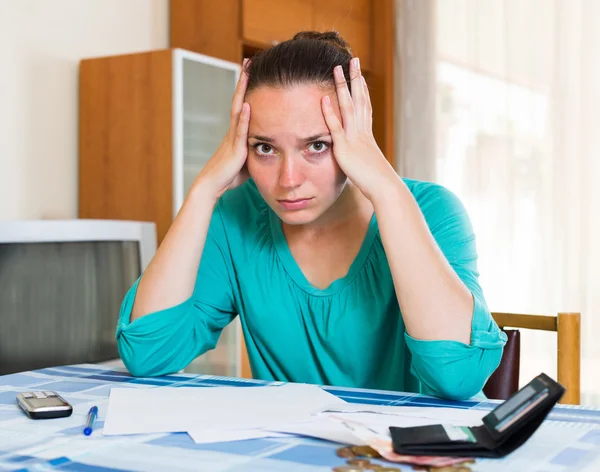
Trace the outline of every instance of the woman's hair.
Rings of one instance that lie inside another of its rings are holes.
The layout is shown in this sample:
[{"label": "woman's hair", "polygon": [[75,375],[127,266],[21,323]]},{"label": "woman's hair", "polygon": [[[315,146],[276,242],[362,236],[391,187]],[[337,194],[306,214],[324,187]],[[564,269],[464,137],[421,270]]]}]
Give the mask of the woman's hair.
[{"label": "woman's hair", "polygon": [[293,39],[282,42],[253,56],[248,69],[249,77],[247,93],[261,86],[284,87],[302,84],[315,84],[327,87],[334,85],[333,71],[336,65],[341,65],[349,87],[349,67],[352,56],[351,50],[347,42],[335,31],[325,32],[304,31],[296,34]]}]

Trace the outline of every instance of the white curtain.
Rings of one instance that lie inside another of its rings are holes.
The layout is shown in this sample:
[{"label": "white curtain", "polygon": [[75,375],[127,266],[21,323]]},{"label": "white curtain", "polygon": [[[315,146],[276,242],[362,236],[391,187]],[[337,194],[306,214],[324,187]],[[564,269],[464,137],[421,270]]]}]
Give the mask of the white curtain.
[{"label": "white curtain", "polygon": [[[600,0],[397,0],[397,66],[398,170],[403,176],[439,182],[454,191],[466,205],[475,228],[480,258],[481,281],[490,310],[542,314],[572,311],[582,312],[582,404],[600,404],[600,281]],[[522,336],[521,384],[543,371],[556,378],[556,333],[524,332]]]}]

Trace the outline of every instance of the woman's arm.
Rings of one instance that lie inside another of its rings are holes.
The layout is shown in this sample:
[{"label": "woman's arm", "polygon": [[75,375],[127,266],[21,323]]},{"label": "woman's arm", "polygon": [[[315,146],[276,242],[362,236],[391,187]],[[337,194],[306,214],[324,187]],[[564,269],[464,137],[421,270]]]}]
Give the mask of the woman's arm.
[{"label": "woman's arm", "polygon": [[182,369],[196,356],[215,347],[220,332],[235,316],[230,279],[227,267],[227,247],[222,216],[215,206],[223,193],[243,182],[247,174],[244,169],[247,156],[247,139],[250,111],[244,100],[248,77],[244,67],[233,98],[229,130],[224,140],[198,176],[168,232],[148,267],[127,294],[122,304],[116,335],[119,352],[125,364],[134,376],[160,375]]},{"label": "woman's arm", "polygon": [[138,294],[140,279],[133,285],[126,295],[121,307],[116,335],[120,356],[131,373],[136,376],[149,376],[160,375],[178,371],[187,366],[194,358],[215,347],[222,329],[232,321],[236,314],[233,296],[231,262],[220,205],[214,211],[205,241],[202,257],[191,294],[182,301],[140,317],[131,322],[132,309]]},{"label": "woman's arm", "polygon": [[[393,190],[387,192],[390,203],[397,203],[396,213],[401,216],[392,217],[392,208],[374,199],[381,235],[393,276],[397,295],[407,329],[406,342],[412,356],[411,370],[421,381],[424,393],[455,399],[469,398],[479,393],[487,380],[499,364],[506,338],[492,319],[478,281],[477,256],[474,233],[466,211],[460,201],[453,193],[438,185],[427,183],[417,183],[412,193],[400,178],[402,197],[393,197]],[[407,206],[412,209],[412,218],[402,219],[402,212]]]},{"label": "woman's arm", "polygon": [[220,146],[197,177],[184,203],[154,257],[140,280],[131,314],[131,321],[182,302],[190,297],[193,291],[200,262],[211,218],[216,202],[225,191],[238,185],[243,181],[246,173],[243,169],[247,158],[247,138],[250,114],[249,106],[244,100],[248,79],[246,71],[247,58],[245,59],[232,102],[229,130]]},{"label": "woman's arm", "polygon": [[[336,161],[346,175],[373,204],[377,217],[383,243],[390,265],[398,300],[410,335],[423,340],[452,339],[468,344],[470,339],[470,327],[473,310],[473,299],[468,289],[453,270],[434,240],[420,210],[411,193],[381,152],[374,138],[372,130],[372,108],[366,83],[361,73],[358,59],[354,58],[350,64],[351,95],[341,66],[334,68],[335,97],[324,96],[322,100],[322,110],[333,140],[333,150]],[[337,98],[337,104],[333,103],[332,98]]]},{"label": "woman's arm", "polygon": [[216,202],[213,196],[205,186],[197,185],[189,194],[158,250],[139,282],[135,299],[131,313],[131,322],[141,317],[182,303],[189,298],[193,292],[211,218]]},{"label": "woman's arm", "polygon": [[487,308],[478,281],[474,236],[466,212],[456,197],[442,187],[429,184],[428,193],[417,202],[403,180],[398,176],[377,145],[372,132],[372,110],[368,90],[357,60],[353,59],[350,69],[352,95],[349,90],[341,66],[334,70],[337,104],[328,95],[322,98],[322,110],[333,140],[334,156],[341,169],[372,203],[376,213],[381,237],[390,267],[398,300],[407,330],[406,341],[412,355],[411,371],[422,381],[425,392],[448,398],[464,398],[477,394],[499,363],[507,336],[498,329]]},{"label": "woman's arm", "polygon": [[[397,296],[408,334],[414,338],[424,340],[454,340],[470,345],[474,302],[472,293],[458,275],[440,248],[431,232],[418,204],[403,181],[399,177],[387,188],[382,188],[379,198],[376,194],[372,199],[376,214],[382,241],[389,263]],[[452,239],[444,241],[450,251],[457,249],[465,242],[460,239],[471,236],[456,226],[462,224],[459,214],[455,219],[446,223],[455,225],[456,232],[449,237],[455,239],[456,247],[452,247]]]}]

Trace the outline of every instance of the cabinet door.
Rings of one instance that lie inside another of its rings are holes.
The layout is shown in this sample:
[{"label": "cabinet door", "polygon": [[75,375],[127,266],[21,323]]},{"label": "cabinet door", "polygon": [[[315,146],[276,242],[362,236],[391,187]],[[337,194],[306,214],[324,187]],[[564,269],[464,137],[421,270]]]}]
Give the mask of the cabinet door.
[{"label": "cabinet door", "polygon": [[[175,71],[174,98],[175,102],[174,163],[174,214],[176,214],[196,177],[217,149],[229,129],[229,122],[231,103],[241,68],[240,65],[177,49],[174,61]],[[241,327],[237,319],[224,329],[215,348],[192,361],[185,371],[212,375],[239,376],[241,372],[240,346],[241,342]]]},{"label": "cabinet door", "polygon": [[371,9],[371,0],[315,0],[314,13],[314,26],[316,30],[321,31],[336,30],[348,42],[352,49],[353,55],[360,58],[362,68],[368,70],[370,67],[371,57],[370,53],[371,43],[370,39]]},{"label": "cabinet door", "polygon": [[313,29],[313,0],[243,0],[242,25],[243,39],[247,42],[259,45],[269,46],[292,38],[294,34],[300,31]]},{"label": "cabinet door", "polygon": [[228,131],[232,99],[241,67],[236,64],[183,50],[176,50],[175,61],[175,111],[174,115],[175,123],[174,144],[175,148],[174,159],[174,214],[176,214],[196,177],[217,149]]}]

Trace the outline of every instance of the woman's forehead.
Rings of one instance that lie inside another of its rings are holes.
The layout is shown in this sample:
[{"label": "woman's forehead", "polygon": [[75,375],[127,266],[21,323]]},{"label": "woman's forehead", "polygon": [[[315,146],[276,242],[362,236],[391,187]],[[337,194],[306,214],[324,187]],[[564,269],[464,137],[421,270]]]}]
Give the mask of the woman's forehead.
[{"label": "woman's forehead", "polygon": [[246,101],[253,107],[265,107],[270,109],[277,108],[298,108],[298,106],[319,104],[320,99],[329,92],[328,90],[316,85],[308,84],[302,84],[286,87],[281,87],[263,86],[253,90],[246,95]]},{"label": "woman's forehead", "polygon": [[273,134],[277,129],[298,130],[297,135],[302,136],[312,135],[327,129],[321,106],[321,100],[324,95],[335,95],[334,88],[330,91],[316,85],[298,85],[291,87],[259,87],[246,96],[246,100],[250,105],[250,130],[256,134]]}]

